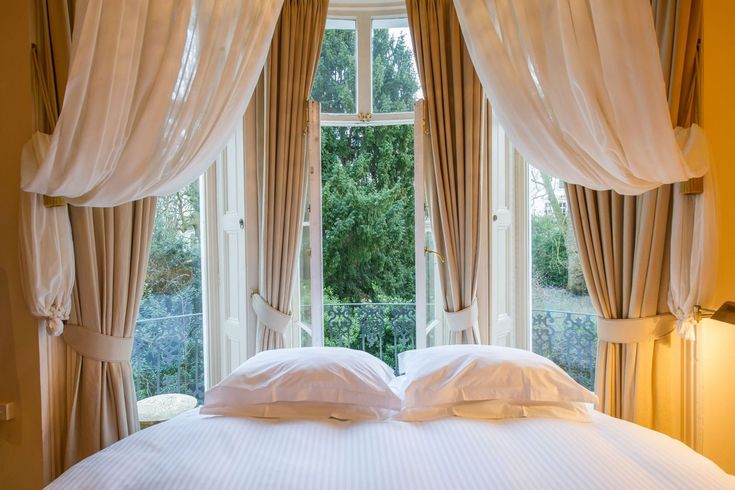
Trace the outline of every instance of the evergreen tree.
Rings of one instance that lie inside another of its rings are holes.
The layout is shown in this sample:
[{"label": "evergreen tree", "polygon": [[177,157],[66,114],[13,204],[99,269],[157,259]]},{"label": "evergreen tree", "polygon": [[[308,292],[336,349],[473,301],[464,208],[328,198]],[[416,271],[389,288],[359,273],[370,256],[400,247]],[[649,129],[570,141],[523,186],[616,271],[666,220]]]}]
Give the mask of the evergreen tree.
[{"label": "evergreen tree", "polygon": [[[322,199],[324,283],[327,297],[339,302],[415,301],[414,232],[414,158],[412,125],[328,127],[322,128]],[[410,44],[406,36],[391,37],[386,29],[375,29],[373,33],[373,87],[375,112],[411,112],[418,86]],[[354,30],[326,30],[312,96],[322,103],[322,113],[355,113]]]}]

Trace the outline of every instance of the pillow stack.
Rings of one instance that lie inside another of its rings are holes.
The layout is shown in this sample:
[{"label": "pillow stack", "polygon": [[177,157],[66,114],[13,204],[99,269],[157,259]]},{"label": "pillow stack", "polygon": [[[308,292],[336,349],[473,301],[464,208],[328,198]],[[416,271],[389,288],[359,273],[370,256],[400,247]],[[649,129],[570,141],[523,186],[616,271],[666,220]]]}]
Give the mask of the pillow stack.
[{"label": "pillow stack", "polygon": [[494,346],[456,345],[408,351],[398,355],[399,370],[406,373],[396,379],[391,368],[382,361],[365,352],[343,348],[309,348],[273,350],[258,354],[244,363],[220,383],[207,392],[200,414],[281,418],[334,418],[344,420],[363,420],[393,418],[408,421],[428,420],[449,416],[487,419],[529,417],[547,417],[589,421],[589,404],[597,403],[597,397],[577,383],[552,361],[528,351]]}]

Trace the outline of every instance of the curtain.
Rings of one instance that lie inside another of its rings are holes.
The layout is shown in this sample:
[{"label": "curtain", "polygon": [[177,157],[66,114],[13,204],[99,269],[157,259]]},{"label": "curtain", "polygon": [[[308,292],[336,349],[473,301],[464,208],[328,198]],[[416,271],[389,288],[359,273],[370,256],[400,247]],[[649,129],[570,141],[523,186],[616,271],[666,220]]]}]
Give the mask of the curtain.
[{"label": "curtain", "polygon": [[[568,184],[569,208],[580,250],[580,258],[590,294],[598,314],[604,319],[645,318],[632,327],[630,322],[609,322],[602,320],[602,328],[598,329],[599,337],[596,383],[601,408],[605,413],[651,427],[653,420],[653,370],[655,339],[668,333],[656,315],[673,311],[666,260],[670,255],[672,290],[676,279],[688,272],[688,260],[682,258],[681,242],[692,244],[694,214],[682,212],[681,201],[703,198],[682,195],[678,186],[665,185],[639,196],[623,196],[611,191],[599,192]],[[664,0],[653,3],[654,17],[673,124],[683,126],[692,124],[696,111],[697,58],[696,54],[701,22],[701,2]]]},{"label": "curtain", "polygon": [[266,68],[266,150],[261,173],[259,248],[259,289],[250,297],[258,319],[259,350],[280,348],[284,347],[284,332],[291,320],[291,299],[295,276],[295,266],[300,243],[308,177],[306,161],[307,103],[315,75],[327,18],[328,0],[285,0],[272,40]]},{"label": "curtain", "polygon": [[[717,264],[717,238],[716,207],[713,176],[711,172],[703,177],[703,193],[690,195],[682,193],[682,184],[676,184],[673,196],[674,220],[672,224],[671,247],[671,282],[669,291],[668,306],[677,318],[677,328],[680,335],[687,340],[694,340],[695,326],[697,322],[692,313],[695,304],[706,304],[714,287]],[[664,76],[667,86],[671,121],[673,125],[686,127],[699,122],[700,58],[700,43],[702,27],[702,0],[653,0],[652,4]]]},{"label": "curtain", "polygon": [[591,0],[587,2],[534,0],[454,0],[468,50],[498,120],[526,160],[540,170],[565,181],[598,190],[614,190],[622,194],[639,194],[665,183],[673,183],[704,175],[710,165],[701,150],[705,146],[704,133],[698,125],[672,132],[650,3],[643,0]]},{"label": "curtain", "polygon": [[485,116],[484,92],[465,45],[459,23],[451,0],[408,0],[406,4],[419,75],[426,100],[426,116],[433,155],[431,168],[427,168],[427,198],[437,249],[446,260],[440,266],[440,281],[442,286],[447,322],[451,331],[451,341],[455,343],[480,343],[477,302],[481,201],[488,198],[481,193],[482,172],[487,171],[481,163],[486,142],[483,141]]},{"label": "curtain", "polygon": [[[52,134],[37,132],[25,146],[22,157],[21,186],[25,191],[64,199],[46,200],[52,204],[66,203],[89,206],[113,206],[145,197],[173,193],[198,177],[211,163],[243,113],[261,72],[282,0],[184,0],[177,2],[100,2],[78,0],[74,14],[75,25],[64,106]],[[39,244],[36,249],[22,250],[25,276],[35,279],[29,288],[30,304],[37,315],[53,319],[54,311],[40,311],[34,307],[40,296],[49,296],[44,289],[59,283],[52,296],[65,298],[73,263],[62,259],[62,252],[72,247],[67,214],[29,201],[26,206],[35,205],[34,212],[22,215],[21,230],[26,242]],[[43,215],[46,223],[56,222],[59,233],[53,236],[27,218]]]},{"label": "curtain", "polygon": [[[567,189],[569,210],[578,244],[580,260],[592,302],[598,314],[598,334],[599,340],[596,373],[596,389],[600,402],[599,409],[605,413],[650,427],[652,423],[654,340],[673,330],[673,319],[669,316],[657,316],[668,312],[665,301],[668,282],[666,256],[672,186],[666,185],[638,196],[624,196],[612,191],[594,191],[582,186],[568,185]],[[636,321],[621,322],[617,319],[641,319]]]},{"label": "curtain", "polygon": [[76,279],[71,317],[63,334],[70,351],[68,380],[71,396],[70,416],[66,439],[65,468],[138,430],[137,408],[130,361],[134,331],[145,278],[155,213],[155,197],[141,200],[111,208],[70,207],[70,213],[76,261]]},{"label": "curtain", "polygon": [[[24,296],[33,315],[45,319],[48,333],[58,335],[63,329],[63,320],[68,319],[71,307],[71,291],[73,284],[73,253],[66,206],[45,208],[43,195],[21,191],[20,199],[19,242],[21,274],[21,283]],[[33,4],[36,36],[31,52],[33,69],[34,127],[35,131],[52,132],[58,119],[65,90],[71,49],[71,7],[67,0],[35,0]],[[48,244],[59,244],[49,248]]]}]

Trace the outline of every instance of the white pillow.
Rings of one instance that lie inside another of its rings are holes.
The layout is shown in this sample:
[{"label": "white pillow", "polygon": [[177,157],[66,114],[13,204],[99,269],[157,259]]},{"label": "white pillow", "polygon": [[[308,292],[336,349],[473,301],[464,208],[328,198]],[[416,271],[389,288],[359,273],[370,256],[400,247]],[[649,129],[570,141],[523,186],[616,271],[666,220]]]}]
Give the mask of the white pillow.
[{"label": "white pillow", "polygon": [[394,376],[392,369],[379,359],[364,352],[345,348],[309,347],[310,348],[279,349],[260,353],[245,362],[221,382],[205,393],[205,402],[199,413],[219,415],[242,415],[297,418],[327,418],[331,416],[346,419],[354,419],[377,418],[383,418],[400,409],[400,398],[389,388]]},{"label": "white pillow", "polygon": [[398,355],[399,369],[407,374],[399,390],[403,395],[403,410],[432,407],[444,407],[466,402],[490,400],[502,400],[518,402],[566,402],[597,403],[597,396],[577,383],[552,361],[529,351],[504,347],[475,345],[451,345],[404,352]]}]

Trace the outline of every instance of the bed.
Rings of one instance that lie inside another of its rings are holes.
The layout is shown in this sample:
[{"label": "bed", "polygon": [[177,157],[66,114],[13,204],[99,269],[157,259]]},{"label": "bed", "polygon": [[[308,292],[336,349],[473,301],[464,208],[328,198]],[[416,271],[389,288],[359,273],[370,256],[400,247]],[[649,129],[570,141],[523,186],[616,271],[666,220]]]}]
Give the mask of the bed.
[{"label": "bed", "polygon": [[282,420],[200,415],[197,408],[171,420],[139,432],[76,464],[50,485],[51,489],[183,488],[370,489],[427,489],[524,488],[562,489],[581,488],[612,489],[664,488],[701,489],[735,488],[735,478],[673,438],[594,411],[591,423],[551,419],[476,420],[454,417],[425,422],[406,422],[393,420],[346,422],[331,420]]}]

